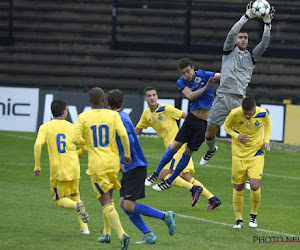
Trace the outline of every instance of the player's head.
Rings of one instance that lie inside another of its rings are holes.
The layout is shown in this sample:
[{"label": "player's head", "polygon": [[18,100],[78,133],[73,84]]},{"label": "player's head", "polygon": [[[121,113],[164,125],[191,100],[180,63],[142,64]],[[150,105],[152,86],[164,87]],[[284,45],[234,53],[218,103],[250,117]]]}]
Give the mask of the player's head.
[{"label": "player's head", "polygon": [[95,88],[90,89],[89,94],[89,102],[90,102],[92,107],[104,107],[104,101],[105,97],[104,92],[102,89],[98,87],[93,87]]},{"label": "player's head", "polygon": [[108,93],[107,100],[109,108],[113,110],[121,109],[123,100],[123,96],[122,92],[118,89],[113,89],[115,90],[112,90]]},{"label": "player's head", "polygon": [[157,102],[158,98],[157,92],[155,88],[151,86],[147,86],[144,90],[144,99],[147,103],[149,107],[155,107],[157,106]]},{"label": "player's head", "polygon": [[249,119],[255,114],[256,106],[255,100],[252,97],[248,96],[242,101],[242,105],[243,113],[246,119]]},{"label": "player's head", "polygon": [[53,117],[61,117],[65,119],[67,115],[67,105],[65,101],[63,100],[54,100],[53,102],[52,100],[51,106],[51,110]]},{"label": "player's head", "polygon": [[248,33],[244,31],[241,30],[237,35],[236,41],[236,45],[238,46],[240,50],[246,50],[246,49],[248,45]]},{"label": "player's head", "polygon": [[193,64],[191,60],[192,59],[186,58],[181,58],[177,66],[177,69],[185,80],[190,81],[191,81],[196,77]]}]

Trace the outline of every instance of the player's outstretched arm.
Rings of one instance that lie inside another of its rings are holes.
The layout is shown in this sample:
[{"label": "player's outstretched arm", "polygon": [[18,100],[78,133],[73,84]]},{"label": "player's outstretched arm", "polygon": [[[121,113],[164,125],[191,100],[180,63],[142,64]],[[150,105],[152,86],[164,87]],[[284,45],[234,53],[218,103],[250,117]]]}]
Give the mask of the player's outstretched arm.
[{"label": "player's outstretched arm", "polygon": [[251,9],[252,7],[252,1],[250,1],[247,6],[246,9],[246,13],[241,17],[239,21],[235,23],[229,32],[224,43],[223,50],[225,52],[231,51],[234,49],[236,42],[236,36],[246,22],[250,19],[252,19],[256,17],[252,11]]},{"label": "player's outstretched arm", "polygon": [[265,16],[263,19],[264,23],[265,23],[264,28],[264,30],[261,42],[253,49],[252,54],[254,61],[257,61],[262,55],[267,48],[269,44],[270,38],[271,23],[275,12],[275,8],[272,6],[271,5],[270,14]]}]

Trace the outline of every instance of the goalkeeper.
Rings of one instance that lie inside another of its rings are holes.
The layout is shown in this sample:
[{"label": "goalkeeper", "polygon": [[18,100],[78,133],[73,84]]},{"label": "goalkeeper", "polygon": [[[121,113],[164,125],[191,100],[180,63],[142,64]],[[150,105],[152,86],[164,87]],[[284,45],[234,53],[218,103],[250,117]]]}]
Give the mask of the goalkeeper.
[{"label": "goalkeeper", "polygon": [[260,43],[251,51],[247,51],[248,39],[248,33],[241,30],[245,23],[256,17],[251,10],[252,2],[250,2],[247,6],[245,15],[242,16],[238,22],[234,24],[228,34],[223,47],[223,52],[220,85],[217,90],[215,99],[213,103],[212,108],[207,121],[208,122],[205,137],[206,142],[208,146],[208,150],[201,160],[199,165],[206,165],[214,154],[217,152],[218,148],[216,145],[216,135],[220,127],[224,122],[227,116],[231,110],[240,106],[246,94],[246,89],[251,79],[254,67],[256,63],[260,58],[268,46],[270,39],[271,23],[275,10],[271,5],[270,14],[263,17],[264,27],[263,35]]}]

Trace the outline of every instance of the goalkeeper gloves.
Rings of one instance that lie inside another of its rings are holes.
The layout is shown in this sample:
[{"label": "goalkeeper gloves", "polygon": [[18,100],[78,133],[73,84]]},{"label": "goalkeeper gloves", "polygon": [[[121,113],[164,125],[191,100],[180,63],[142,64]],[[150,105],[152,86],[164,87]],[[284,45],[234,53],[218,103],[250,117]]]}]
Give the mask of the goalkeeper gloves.
[{"label": "goalkeeper gloves", "polygon": [[253,2],[251,1],[250,1],[247,6],[246,9],[246,11],[245,16],[249,19],[251,19],[256,18],[256,17],[252,10],[252,6]]},{"label": "goalkeeper gloves", "polygon": [[268,25],[269,24],[270,24],[273,18],[274,12],[275,14],[275,8],[272,6],[271,5],[270,12],[269,14],[264,16],[263,19],[264,23]]}]

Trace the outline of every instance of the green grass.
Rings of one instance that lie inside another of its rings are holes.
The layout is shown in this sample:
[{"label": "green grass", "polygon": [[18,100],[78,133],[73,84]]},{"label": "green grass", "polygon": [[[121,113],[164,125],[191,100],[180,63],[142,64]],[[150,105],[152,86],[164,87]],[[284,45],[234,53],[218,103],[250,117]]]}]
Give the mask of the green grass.
[{"label": "green grass", "polygon": [[[218,141],[219,151],[209,166],[201,167],[197,164],[207,147],[203,145],[193,157],[196,172],[194,177],[204,184],[208,189],[222,200],[222,206],[212,211],[206,211],[207,202],[202,196],[196,207],[191,207],[191,194],[186,190],[174,187],[164,192],[155,192],[150,188],[146,188],[146,197],[142,202],[164,211],[173,210],[176,214],[176,233],[173,237],[169,236],[166,226],[162,221],[152,218],[145,217],[146,222],[156,235],[158,240],[156,245],[143,246],[131,244],[130,249],[251,249],[256,248],[299,249],[299,243],[287,243],[263,244],[253,243],[253,236],[287,237],[287,235],[300,235],[300,207],[299,190],[300,186],[299,149],[285,151],[283,146],[280,150],[273,149],[266,154],[264,174],[262,182],[262,200],[258,215],[258,229],[248,229],[249,206],[249,191],[245,190],[244,197],[244,213],[245,228],[241,230],[232,230],[235,219],[232,207],[232,186],[230,182],[231,154],[229,143]],[[119,243],[117,236],[113,231],[111,244],[103,245],[97,242],[103,225],[101,207],[92,190],[89,178],[85,173],[87,166],[87,155],[81,161],[81,180],[80,185],[81,197],[85,204],[90,217],[89,226],[92,235],[86,236],[80,235],[80,230],[74,211],[56,207],[51,196],[49,186],[49,168],[46,147],[44,147],[42,155],[42,172],[40,177],[34,176],[33,171],[34,164],[33,149],[36,133],[0,132],[0,179],[1,201],[0,226],[1,230],[0,243],[0,249],[119,249]],[[149,164],[148,174],[152,172],[164,151],[163,145],[159,139],[142,137],[140,140]],[[124,229],[132,238],[132,242],[141,240],[142,234],[129,220],[118,205],[118,191],[114,191],[114,198]]]}]

